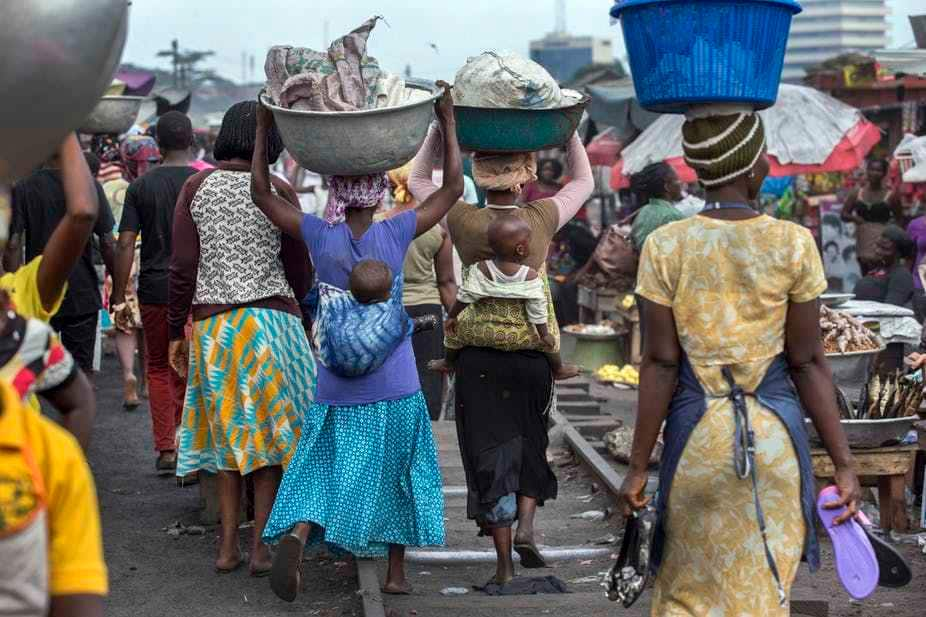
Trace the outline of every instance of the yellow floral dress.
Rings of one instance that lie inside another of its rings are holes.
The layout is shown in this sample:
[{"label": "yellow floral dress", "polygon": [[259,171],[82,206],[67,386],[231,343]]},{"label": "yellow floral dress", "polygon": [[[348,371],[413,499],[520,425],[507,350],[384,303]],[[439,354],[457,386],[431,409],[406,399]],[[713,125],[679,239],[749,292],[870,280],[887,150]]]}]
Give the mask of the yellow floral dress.
[{"label": "yellow floral dress", "polygon": [[[751,481],[738,479],[733,466],[734,414],[721,368],[729,365],[738,384],[748,393],[757,389],[773,359],[784,351],[786,313],[789,304],[815,300],[827,287],[821,261],[811,234],[802,227],[765,216],[735,222],[697,216],[662,227],[648,238],[641,257],[637,293],[652,302],[672,308],[680,344],[708,396],[707,411],[690,436],[673,479],[666,516],[666,539],[662,562],[656,579],[652,615],[662,617],[788,617],[790,608],[779,606],[775,583],[765,557],[755,511]],[[789,592],[798,568],[805,538],[798,459],[784,423],[749,395],[746,403],[755,434],[759,497],[765,513],[769,542],[785,591]]]}]

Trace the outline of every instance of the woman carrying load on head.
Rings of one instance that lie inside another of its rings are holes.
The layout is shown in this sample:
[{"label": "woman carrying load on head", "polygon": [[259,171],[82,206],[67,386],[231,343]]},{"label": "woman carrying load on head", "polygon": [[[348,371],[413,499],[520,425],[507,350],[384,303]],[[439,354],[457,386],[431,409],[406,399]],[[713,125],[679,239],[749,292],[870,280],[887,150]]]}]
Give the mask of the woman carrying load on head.
[{"label": "woman carrying load on head", "polygon": [[[468,307],[458,318],[455,336],[447,335],[446,347],[460,349],[456,362],[456,419],[468,489],[467,513],[487,535],[492,535],[498,557],[494,581],[502,586],[513,578],[512,547],[520,553],[523,567],[541,567],[545,564],[534,542],[534,519],[536,508],[557,495],[557,481],[545,457],[548,443],[546,421],[553,394],[553,379],[550,365],[541,350],[534,328],[529,324],[523,300],[485,299]],[[568,144],[570,182],[551,198],[518,205],[517,201],[522,186],[536,179],[534,155],[476,156],[474,164],[476,184],[487,191],[486,209],[462,202],[453,207],[447,221],[452,240],[466,269],[493,256],[487,234],[489,223],[498,216],[513,215],[526,221],[531,229],[530,256],[525,264],[541,273],[549,299],[549,287],[544,268],[548,249],[554,234],[572,218],[590,196],[594,186],[590,164],[577,134]],[[410,183],[413,195],[421,202],[438,189],[430,180],[430,170],[440,144],[440,134],[432,131],[415,162]],[[553,303],[549,300],[549,328],[559,342]],[[517,519],[518,531],[512,540],[511,528]]]},{"label": "woman carrying load on head", "polygon": [[[183,186],[174,213],[168,315],[171,366],[181,375],[187,375],[186,397],[179,431],[178,478],[201,470],[217,473],[221,524],[221,537],[215,569],[225,573],[242,566],[243,556],[237,541],[243,475],[253,476],[255,497],[255,521],[250,558],[251,576],[268,575],[271,565],[270,551],[260,539],[277,491],[283,468],[288,464],[303,426],[303,415],[313,400],[316,374],[315,363],[302,322],[299,300],[305,296],[311,280],[308,258],[302,243],[283,237],[251,200],[251,158],[258,141],[265,156],[275,161],[284,148],[275,129],[257,136],[256,102],[241,102],[231,107],[225,115],[214,152],[220,167],[192,175]],[[286,181],[274,177],[273,186],[285,207],[298,214],[298,199]],[[191,343],[188,352],[185,331],[190,312],[193,320]]]},{"label": "woman carrying load on head", "polygon": [[[404,281],[403,302],[410,317],[434,316],[438,324],[442,323],[444,310],[449,312],[455,300],[457,291],[453,261],[453,248],[447,231],[442,225],[436,225],[412,243],[406,255],[403,270]],[[443,329],[438,327],[430,331],[417,334],[412,342],[419,377],[432,421],[440,419],[444,382],[444,375],[427,369],[429,362],[443,357]],[[418,204],[407,188],[411,167],[411,163],[388,173],[393,188],[395,207],[384,214],[383,218],[389,219],[416,208]]]},{"label": "woman carrying load on head", "polygon": [[[325,364],[325,352],[320,348],[318,391],[315,402],[306,412],[306,427],[280,488],[264,538],[278,544],[270,586],[280,598],[292,602],[300,589],[302,552],[306,543],[323,541],[362,557],[388,554],[389,565],[383,591],[390,593],[407,593],[410,587],[404,571],[405,546],[443,545],[444,537],[442,484],[427,406],[421,390],[410,340],[406,337],[377,368],[353,377],[344,376]],[[393,275],[400,273],[410,244],[439,223],[463,192],[462,168],[449,87],[439,82],[445,92],[436,109],[448,145],[445,150],[443,187],[414,209],[377,223],[373,218],[389,184],[384,174],[360,177],[332,176],[326,219],[293,211],[270,192],[266,153],[260,146],[254,153],[252,193],[257,205],[285,235],[303,240],[316,267],[318,284],[327,294],[349,288],[356,265],[382,261]],[[271,130],[273,123],[272,113],[261,107],[259,131]],[[326,335],[316,322],[315,341],[323,343]]]},{"label": "woman carrying load on head", "polygon": [[707,190],[707,206],[699,215],[661,227],[650,235],[642,249],[637,288],[645,332],[638,413],[630,466],[620,497],[625,513],[644,507],[648,460],[662,425],[666,420],[657,507],[659,517],[652,559],[657,570],[653,606],[653,615],[689,616],[736,615],[787,616],[790,589],[803,553],[814,570],[820,565],[814,526],[815,487],[802,408],[806,409],[835,464],[839,501],[848,510],[836,520],[843,523],[857,512],[860,490],[837,410],[831,373],[825,358],[819,326],[818,296],[827,288],[821,260],[810,232],[797,225],[756,213],[750,206],[768,172],[763,123],[755,112],[690,119],[683,126],[685,156]]}]

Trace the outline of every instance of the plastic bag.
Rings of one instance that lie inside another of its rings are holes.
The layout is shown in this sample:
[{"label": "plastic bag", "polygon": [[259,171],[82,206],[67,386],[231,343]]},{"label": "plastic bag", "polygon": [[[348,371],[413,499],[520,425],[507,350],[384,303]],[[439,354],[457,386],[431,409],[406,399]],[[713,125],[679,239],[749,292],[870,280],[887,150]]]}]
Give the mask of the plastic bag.
[{"label": "plastic bag", "polygon": [[486,108],[550,109],[562,107],[581,95],[561,90],[555,79],[539,64],[514,53],[488,51],[478,56],[469,58],[466,63],[456,74],[453,93],[456,105]]}]

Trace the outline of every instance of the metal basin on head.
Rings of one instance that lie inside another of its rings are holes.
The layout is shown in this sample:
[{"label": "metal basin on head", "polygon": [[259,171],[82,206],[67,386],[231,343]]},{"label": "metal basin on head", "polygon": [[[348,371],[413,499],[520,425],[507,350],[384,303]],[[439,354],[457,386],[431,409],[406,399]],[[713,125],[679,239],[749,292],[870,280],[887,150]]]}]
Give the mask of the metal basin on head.
[{"label": "metal basin on head", "polygon": [[135,123],[142,104],[145,98],[136,96],[103,96],[82,124],[79,131],[86,134],[122,134],[129,130]]},{"label": "metal basin on head", "polygon": [[283,142],[290,154],[306,169],[324,175],[361,175],[383,173],[402,166],[415,156],[427,135],[433,115],[434,102],[442,95],[436,88],[424,88],[415,84],[407,84],[406,88],[430,91],[429,97],[402,106],[346,112],[322,112],[286,109],[274,105],[265,94],[260,101],[272,111]]},{"label": "metal basin on head", "polygon": [[68,132],[77,129],[109,86],[120,59],[126,38],[129,2],[125,0],[3,0],[0,22],[0,173],[0,182],[8,182],[29,172],[53,152]]}]

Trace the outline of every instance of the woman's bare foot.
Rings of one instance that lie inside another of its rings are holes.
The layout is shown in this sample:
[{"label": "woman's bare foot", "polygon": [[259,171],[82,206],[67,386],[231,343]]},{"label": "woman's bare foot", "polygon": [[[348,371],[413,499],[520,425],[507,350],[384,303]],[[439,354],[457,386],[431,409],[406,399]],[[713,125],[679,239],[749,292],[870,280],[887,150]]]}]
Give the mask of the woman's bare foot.
[{"label": "woman's bare foot", "polygon": [[382,592],[389,595],[408,595],[412,593],[413,589],[409,582],[405,579],[400,581],[387,581],[382,588]]},{"label": "woman's bare foot", "polygon": [[272,558],[269,547],[261,541],[251,548],[252,550],[249,567],[249,572],[252,577],[262,577],[267,576],[271,573],[273,564]]},{"label": "woman's bare foot", "polygon": [[576,365],[570,364],[562,364],[553,370],[553,376],[554,380],[567,380],[579,376],[580,372],[580,368]]},{"label": "woman's bare foot", "polygon": [[433,360],[428,363],[428,369],[432,371],[440,372],[445,374],[449,374],[453,373],[453,366],[448,363],[446,359],[442,359],[438,360]]},{"label": "woman's bare foot", "polygon": [[229,573],[235,571],[242,565],[243,559],[240,549],[237,546],[232,549],[225,547],[220,547],[219,555],[215,562],[215,570],[219,573]]}]

